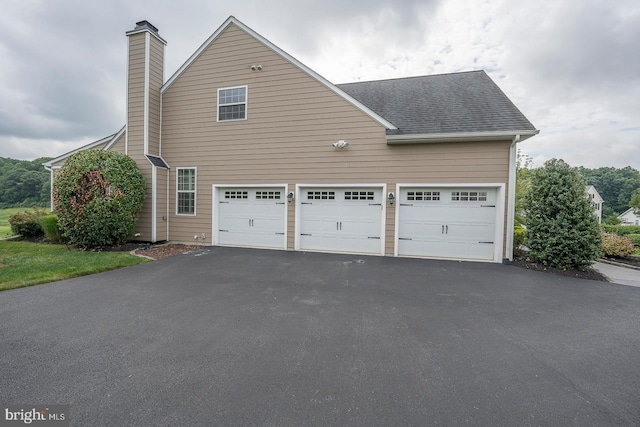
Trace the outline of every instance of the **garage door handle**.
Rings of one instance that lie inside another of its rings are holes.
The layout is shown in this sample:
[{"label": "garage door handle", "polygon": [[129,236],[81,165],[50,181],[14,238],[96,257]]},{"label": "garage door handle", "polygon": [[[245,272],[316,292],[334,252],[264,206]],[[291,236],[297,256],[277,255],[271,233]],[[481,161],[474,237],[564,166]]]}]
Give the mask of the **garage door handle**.
[{"label": "garage door handle", "polygon": [[412,238],[405,238],[399,237],[398,241],[399,240],[412,240]]},{"label": "garage door handle", "polygon": [[368,237],[368,239],[378,239],[379,241],[380,237]]},{"label": "garage door handle", "polygon": [[496,207],[496,205],[481,205],[481,207]]},{"label": "garage door handle", "polygon": [[371,203],[373,204],[369,204],[369,206],[380,206],[383,204],[379,203]]},{"label": "garage door handle", "polygon": [[300,235],[303,236],[312,236],[312,234],[301,233]]},{"label": "garage door handle", "polygon": [[444,234],[444,230],[445,226],[444,225],[440,226],[442,227],[441,234]]},{"label": "garage door handle", "polygon": [[230,202],[224,201],[219,201],[220,204],[227,204]]},{"label": "garage door handle", "polygon": [[219,232],[230,232],[228,230],[224,230],[220,229]]},{"label": "garage door handle", "polygon": [[413,206],[413,204],[402,204],[401,202],[400,206]]},{"label": "garage door handle", "polygon": [[302,205],[311,205],[314,203],[308,202],[301,202]]},{"label": "garage door handle", "polygon": [[286,203],[282,202],[276,202],[277,205],[283,205]]},{"label": "garage door handle", "polygon": [[491,241],[481,241],[477,243],[481,244],[492,244],[495,242]]},{"label": "garage door handle", "polygon": [[277,232],[274,234],[279,235],[283,235],[286,233],[282,232]]},{"label": "garage door handle", "polygon": [[448,234],[448,225],[444,226],[447,228],[445,228],[446,232],[445,234]]}]

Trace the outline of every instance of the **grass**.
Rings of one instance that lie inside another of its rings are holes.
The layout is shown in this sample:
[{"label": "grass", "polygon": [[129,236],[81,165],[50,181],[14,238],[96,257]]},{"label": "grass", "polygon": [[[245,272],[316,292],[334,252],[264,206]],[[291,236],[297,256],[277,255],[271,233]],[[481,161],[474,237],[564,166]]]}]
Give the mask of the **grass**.
[{"label": "grass", "polygon": [[70,250],[64,245],[43,244],[26,242],[0,241],[0,291],[51,282],[111,270],[142,263],[149,260],[131,255],[127,252],[99,252]]}]

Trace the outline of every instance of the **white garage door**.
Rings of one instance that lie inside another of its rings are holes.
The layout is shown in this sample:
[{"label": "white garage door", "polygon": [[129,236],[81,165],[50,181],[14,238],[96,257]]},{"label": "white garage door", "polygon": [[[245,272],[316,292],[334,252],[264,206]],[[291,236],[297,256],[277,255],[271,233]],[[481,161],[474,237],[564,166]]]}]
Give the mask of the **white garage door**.
[{"label": "white garage door", "polygon": [[217,244],[285,249],[285,220],[286,196],[284,188],[218,188],[217,213],[218,217],[217,228]]},{"label": "white garage door", "polygon": [[400,191],[398,227],[398,255],[479,260],[492,260],[494,256],[496,221],[496,188],[439,188],[405,188]]},{"label": "white garage door", "polygon": [[383,197],[381,188],[329,188],[301,188],[299,208],[299,249],[304,250],[312,250],[336,252],[377,254],[382,254],[382,229]]}]

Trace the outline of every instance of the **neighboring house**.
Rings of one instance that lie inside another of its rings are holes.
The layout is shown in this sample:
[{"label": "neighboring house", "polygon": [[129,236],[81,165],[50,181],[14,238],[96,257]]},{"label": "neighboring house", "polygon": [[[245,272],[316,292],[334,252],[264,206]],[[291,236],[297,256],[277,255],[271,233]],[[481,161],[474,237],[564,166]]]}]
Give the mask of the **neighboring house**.
[{"label": "neighboring house", "polygon": [[585,190],[588,198],[594,211],[594,214],[598,220],[599,225],[602,221],[602,211],[604,200],[599,194],[595,187],[592,185],[587,185]]},{"label": "neighboring house", "polygon": [[[121,151],[136,160],[148,183],[147,198],[136,229],[139,240],[180,242],[295,250],[460,259],[499,262],[512,256],[516,144],[539,132],[483,71],[334,85],[232,16],[166,81],[163,74],[165,43],[155,27],[145,20],[128,33],[127,124],[119,132],[82,148]],[[44,164],[54,174],[69,153]]]},{"label": "neighboring house", "polygon": [[640,225],[640,216],[639,216],[634,213],[634,208],[631,208],[626,211],[618,216],[618,220],[619,218],[621,222],[621,225]]}]

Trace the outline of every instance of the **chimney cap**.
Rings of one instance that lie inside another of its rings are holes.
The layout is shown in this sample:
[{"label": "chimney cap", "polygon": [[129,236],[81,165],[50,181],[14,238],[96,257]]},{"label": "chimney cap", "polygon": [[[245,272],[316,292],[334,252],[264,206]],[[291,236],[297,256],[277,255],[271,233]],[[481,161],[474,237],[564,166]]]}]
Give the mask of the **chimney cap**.
[{"label": "chimney cap", "polygon": [[136,26],[134,30],[135,31],[144,29],[148,29],[155,33],[158,33],[158,29],[152,24],[149,21],[145,20],[141,20],[143,21],[136,22]]}]

